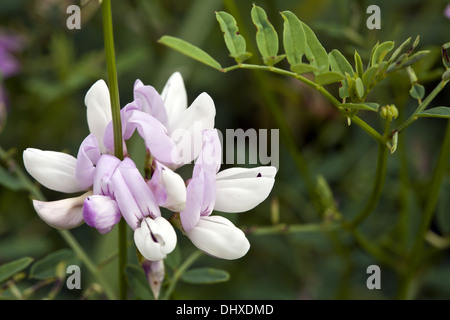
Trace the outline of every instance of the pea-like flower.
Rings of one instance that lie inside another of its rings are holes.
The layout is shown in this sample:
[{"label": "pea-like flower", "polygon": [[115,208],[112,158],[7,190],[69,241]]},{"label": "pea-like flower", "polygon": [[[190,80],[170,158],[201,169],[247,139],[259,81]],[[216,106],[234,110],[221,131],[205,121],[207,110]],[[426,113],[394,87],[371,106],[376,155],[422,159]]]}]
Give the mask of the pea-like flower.
[{"label": "pea-like flower", "polygon": [[53,227],[60,229],[70,229],[78,226],[84,222],[82,212],[84,200],[87,196],[92,195],[91,187],[93,183],[95,166],[105,148],[103,142],[105,127],[112,120],[108,88],[104,80],[99,80],[90,88],[85,97],[85,103],[87,110],[87,120],[90,133],[80,146],[77,158],[65,153],[53,151],[41,150],[34,148],[27,148],[23,153],[23,159],[25,167],[29,174],[42,185],[52,190],[65,193],[75,193],[85,191],[83,195],[62,200],[48,202],[33,200],[33,205],[40,218]]},{"label": "pea-like flower", "polygon": [[111,230],[114,225],[119,222],[122,215],[127,223],[134,231],[134,238],[136,246],[141,253],[147,260],[156,261],[163,259],[174,249],[177,241],[176,233],[171,225],[161,214],[156,197],[130,158],[126,158],[122,161],[111,155],[102,155],[98,162],[94,180],[93,191],[94,195],[86,197],[83,208],[83,217],[88,225],[97,229],[101,233],[105,233]]},{"label": "pea-like flower", "polygon": [[187,187],[186,209],[179,213],[184,232],[196,247],[212,256],[229,260],[241,258],[248,252],[250,245],[244,233],[229,220],[221,216],[211,214],[213,210],[232,213],[244,212],[252,209],[267,198],[273,186],[276,173],[276,167],[238,168],[227,169],[220,172],[221,147],[219,138],[216,130],[203,130],[204,141],[202,151],[195,164],[192,178]]},{"label": "pea-like flower", "polygon": [[[154,261],[163,259],[176,246],[176,234],[169,222],[162,217],[159,206],[167,203],[168,207],[178,207],[180,202],[184,205],[185,193],[185,185],[181,178],[170,170],[159,164],[151,180],[145,181],[131,159],[125,156],[123,162],[111,154],[115,152],[109,143],[113,140],[113,132],[106,129],[112,125],[109,91],[104,80],[99,80],[91,88],[86,95],[87,116],[90,133],[81,144],[76,158],[66,153],[29,148],[24,151],[23,156],[26,169],[36,180],[49,189],[66,193],[86,192],[80,196],[49,202],[33,200],[33,204],[39,216],[48,224],[58,229],[72,229],[85,222],[103,234],[109,232],[123,217],[131,228],[135,231],[135,239],[136,245],[146,259]],[[138,102],[129,104],[122,109],[123,137],[125,141],[137,130],[145,139],[148,152],[157,160],[172,163],[171,158],[174,153],[175,143],[166,135],[166,128],[152,116],[141,111],[141,107]],[[126,143],[123,150],[126,155]],[[181,200],[177,199],[181,193]]]},{"label": "pea-like flower", "polygon": [[166,129],[168,135],[176,146],[171,163],[158,160],[173,169],[192,162],[200,153],[202,145],[202,137],[201,130],[214,129],[214,124],[216,111],[214,103],[211,97],[207,93],[203,92],[188,106],[186,90],[184,84],[183,78],[179,72],[175,72],[170,77],[163,89],[161,95],[151,86],[145,85],[139,80],[136,81],[134,87],[134,102],[139,103],[143,112],[152,116],[160,122]]}]

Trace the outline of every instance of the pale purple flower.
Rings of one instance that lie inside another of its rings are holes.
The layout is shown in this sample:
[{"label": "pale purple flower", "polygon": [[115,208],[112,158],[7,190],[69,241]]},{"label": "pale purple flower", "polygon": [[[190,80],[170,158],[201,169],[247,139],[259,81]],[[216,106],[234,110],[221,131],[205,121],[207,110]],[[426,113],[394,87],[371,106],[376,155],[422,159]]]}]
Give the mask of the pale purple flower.
[{"label": "pale purple flower", "polygon": [[163,89],[161,95],[151,86],[145,85],[139,80],[136,81],[134,87],[134,102],[139,104],[143,112],[152,116],[160,122],[166,129],[168,135],[175,145],[176,149],[172,155],[171,162],[164,161],[156,157],[158,161],[163,163],[170,168],[175,169],[185,164],[190,163],[197,158],[201,150],[202,142],[202,130],[214,128],[214,121],[216,112],[214,103],[211,97],[205,92],[201,93],[188,108],[187,95],[182,76],[179,72],[175,72],[170,77]]},{"label": "pale purple flower", "polygon": [[86,197],[83,208],[83,217],[87,224],[103,233],[109,232],[115,224],[119,222],[122,215],[134,232],[135,244],[140,252],[147,260],[156,261],[163,259],[176,247],[176,233],[168,221],[162,217],[157,200],[150,188],[146,183],[131,158],[126,158],[122,161],[111,155],[102,155],[98,161],[93,184],[93,196]]},{"label": "pale purple flower", "polygon": [[[165,203],[171,197],[164,187],[155,187],[159,192],[157,198],[132,161],[127,155],[122,161],[110,154],[114,151],[108,143],[113,140],[112,131],[106,129],[112,125],[109,91],[104,81],[100,80],[93,85],[86,95],[87,116],[90,133],[81,144],[76,158],[65,153],[27,148],[23,154],[25,167],[32,176],[43,185],[53,190],[68,193],[88,191],[81,196],[63,200],[46,202],[34,200],[33,204],[39,216],[50,225],[56,228],[65,229],[73,228],[85,222],[103,234],[109,232],[123,217],[131,228],[135,231],[135,244],[145,258],[152,261],[164,259],[176,246],[176,234],[169,222],[162,217],[158,203]],[[165,133],[165,127],[149,114],[139,111],[140,107],[130,103],[122,111],[123,134],[126,141],[136,129],[144,137],[153,137],[145,142],[150,152],[169,162],[174,144]],[[159,171],[160,180],[171,186],[173,177]],[[155,180],[154,185],[159,185]],[[126,154],[126,144],[124,150]]]},{"label": "pale purple flower", "polygon": [[46,151],[28,147],[23,153],[23,159],[25,167],[29,174],[42,185],[52,190],[65,193],[87,192],[82,196],[69,199],[48,202],[33,200],[34,207],[41,219],[53,227],[61,229],[69,229],[75,227],[75,220],[78,225],[84,222],[82,215],[82,205],[78,204],[91,193],[90,189],[93,183],[94,173],[93,169],[100,157],[101,151],[105,149],[103,142],[103,137],[106,126],[112,119],[110,108],[109,91],[106,84],[103,80],[99,80],[88,91],[85,98],[85,103],[87,110],[87,121],[91,134],[82,142],[77,158],[65,153],[52,151]]},{"label": "pale purple flower", "polygon": [[4,86],[4,80],[19,73],[21,70],[21,66],[19,62],[14,55],[16,53],[23,49],[25,42],[22,36],[15,34],[7,32],[0,32],[0,129],[2,128],[6,120],[7,109],[8,105],[7,96]]},{"label": "pale purple flower", "polygon": [[19,35],[5,32],[0,32],[0,73],[3,79],[10,77],[19,73],[22,67],[16,57],[14,57],[14,53],[16,53],[23,49],[25,43],[23,37]]},{"label": "pale purple flower", "polygon": [[221,147],[219,138],[216,130],[204,130],[203,134],[205,139],[201,153],[195,164],[192,178],[187,187],[186,207],[180,214],[181,223],[185,233],[195,246],[212,256],[228,260],[237,259],[245,255],[249,249],[250,245],[244,233],[230,221],[222,216],[212,215],[213,210],[225,212],[244,212],[252,209],[267,198],[273,186],[276,173],[276,167],[261,167],[249,169],[245,168],[237,168],[227,169],[220,172]]},{"label": "pale purple flower", "polygon": [[447,4],[447,5],[444,10],[444,16],[449,19],[450,19],[450,4]]},{"label": "pale purple flower", "polygon": [[[75,193],[92,189],[97,169],[97,163],[102,155],[107,151],[103,142],[105,139],[105,130],[108,124],[112,121],[109,91],[107,85],[103,80],[99,80],[89,89],[85,97],[85,101],[88,127],[91,133],[84,140],[80,146],[78,153],[77,158],[65,153],[52,151],[45,151],[33,148],[27,148],[23,153],[23,158],[25,167],[29,174],[41,184],[46,187],[53,190],[65,193]],[[56,205],[51,202],[46,202],[34,200],[33,203],[38,213],[43,220],[52,225],[49,221],[53,221],[55,215],[61,214],[65,211],[60,207],[54,212],[50,209]],[[68,206],[67,211],[71,213],[70,219],[66,217],[68,221],[83,221],[81,206],[76,210],[71,209],[72,203],[66,201],[62,203]],[[64,229],[73,227],[73,222],[65,226],[62,219],[56,227]],[[56,203],[60,206],[61,202]]]}]

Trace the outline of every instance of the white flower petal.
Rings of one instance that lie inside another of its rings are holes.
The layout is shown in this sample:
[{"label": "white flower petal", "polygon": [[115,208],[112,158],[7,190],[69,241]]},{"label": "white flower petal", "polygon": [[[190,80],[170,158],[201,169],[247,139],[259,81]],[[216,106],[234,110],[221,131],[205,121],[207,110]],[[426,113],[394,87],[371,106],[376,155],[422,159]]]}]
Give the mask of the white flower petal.
[{"label": "white flower petal", "polygon": [[167,114],[168,120],[168,125],[170,129],[174,122],[182,113],[187,107],[187,95],[182,76],[179,72],[174,72],[170,77],[163,89],[161,96],[164,102]]},{"label": "white flower petal", "polygon": [[109,92],[107,85],[104,80],[98,80],[88,91],[85,97],[85,104],[87,108],[87,119],[90,132],[95,135],[98,141],[99,147],[102,153],[106,152],[103,142],[104,132],[108,123],[112,121],[111,104]]},{"label": "white flower petal", "polygon": [[251,169],[243,168],[233,168],[221,171],[216,176],[216,200],[214,210],[224,212],[236,213],[251,210],[267,198],[273,188],[276,171],[276,167],[260,167]]},{"label": "white flower petal", "polygon": [[66,193],[72,193],[84,190],[78,184],[75,178],[76,158],[68,154],[54,151],[45,151],[33,148],[27,148],[23,153],[23,159],[25,167],[29,174],[41,184],[46,187],[53,190]]},{"label": "white flower petal", "polygon": [[203,137],[202,130],[214,128],[214,124],[216,111],[214,103],[211,97],[206,93],[201,93],[195,100],[190,107],[183,111],[171,127],[169,131],[169,135],[174,141],[177,146],[180,158],[179,165],[189,163],[197,157],[201,151],[203,142]]},{"label": "white flower petal", "polygon": [[244,233],[239,229],[234,226],[234,224],[227,219],[221,216],[209,216],[207,217],[201,217],[197,225],[190,231],[186,233],[188,237],[196,247],[208,254],[215,257],[228,260],[232,260],[240,258],[246,254],[250,248],[250,244]]},{"label": "white flower petal", "polygon": [[134,239],[136,246],[140,252],[147,260],[156,261],[164,259],[176,246],[177,239],[175,231],[170,223],[164,217],[158,217],[155,219],[147,218],[143,219],[140,226],[134,231]]},{"label": "white flower petal", "polygon": [[163,167],[161,174],[162,183],[165,187],[167,196],[166,202],[162,205],[168,209],[175,212],[179,212],[185,209],[186,203],[186,186],[184,181],[181,176],[176,173],[167,167]]},{"label": "white flower petal", "polygon": [[48,202],[43,201],[33,200],[33,205],[40,218],[49,225],[58,229],[72,229],[84,223],[82,211],[84,201],[87,196],[92,195],[92,192],[88,192],[78,197]]}]

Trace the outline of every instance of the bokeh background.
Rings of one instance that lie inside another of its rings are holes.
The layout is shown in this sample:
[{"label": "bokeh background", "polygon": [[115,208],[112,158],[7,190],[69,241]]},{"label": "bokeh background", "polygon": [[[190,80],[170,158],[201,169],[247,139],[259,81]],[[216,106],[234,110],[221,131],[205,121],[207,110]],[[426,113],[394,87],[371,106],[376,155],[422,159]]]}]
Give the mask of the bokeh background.
[{"label": "bokeh background", "polygon": [[[156,41],[163,35],[177,36],[204,49],[224,66],[232,65],[214,12],[222,10],[233,13],[253,55],[251,62],[262,64],[256,49],[255,30],[249,13],[254,3],[264,8],[281,39],[283,21],[279,12],[289,9],[313,29],[327,51],[337,48],[351,60],[356,49],[366,63],[374,43],[392,40],[398,45],[408,38],[420,35],[419,50],[431,50],[429,56],[414,67],[420,82],[429,93],[439,81],[443,70],[440,53],[441,45],[449,41],[450,19],[443,14],[449,2],[436,0],[361,1],[353,0],[259,0],[255,1],[207,0],[118,0],[112,1],[115,42],[121,105],[131,102],[133,83],[137,78],[161,91],[171,72],[178,71],[183,75],[190,103],[204,90],[213,98],[217,109],[216,127],[223,132],[227,129],[280,129],[279,114],[285,126],[280,133],[280,165],[273,191],[267,200],[250,212],[225,215],[239,226],[270,226],[279,211],[279,221],[288,224],[316,223],[323,219],[323,212],[317,212],[305,188],[305,176],[298,171],[291,149],[292,141],[307,162],[309,177],[323,176],[333,191],[336,210],[349,219],[363,207],[370,193],[375,170],[377,144],[355,125],[348,126],[346,120],[320,95],[297,81],[269,73],[238,70],[223,74],[161,45]],[[2,80],[5,97],[0,135],[0,144],[22,168],[22,151],[28,147],[67,152],[75,156],[80,143],[88,133],[83,95],[98,78],[106,79],[101,12],[95,0],[82,7],[81,30],[67,30],[68,6],[80,2],[57,0],[0,1],[0,32],[19,36],[20,47],[13,54],[21,66],[17,73]],[[230,273],[230,281],[212,285],[196,285],[180,282],[172,297],[177,299],[392,299],[396,297],[398,278],[395,272],[359,247],[353,238],[344,232],[330,233],[313,232],[300,234],[247,235],[252,247],[246,256],[236,261],[225,261],[206,256],[201,257],[194,266],[220,268]],[[423,119],[414,123],[401,138],[399,149],[389,160],[388,174],[381,200],[375,211],[361,228],[363,234],[383,249],[401,257],[411,245],[446,123],[444,119]],[[11,179],[3,161],[0,182],[0,265],[26,255],[38,260],[55,251],[68,247],[60,235],[38,218],[32,207],[29,193]],[[421,299],[450,299],[450,255],[448,251],[450,231],[449,199],[450,179],[447,173],[433,224],[433,232],[445,240],[443,248],[433,253],[425,270],[420,276],[415,297]],[[400,111],[399,121],[408,117],[418,103],[409,96],[410,84],[405,72],[400,71],[380,84],[366,100],[381,104],[396,104]],[[85,225],[72,232],[96,263],[107,260],[116,249],[116,229],[104,237]],[[382,274],[382,290],[367,290],[367,266],[379,264]],[[368,30],[366,7],[377,4],[381,10],[381,30]],[[184,260],[195,248],[181,234],[179,256]],[[361,112],[361,116],[380,131],[382,125],[377,114]],[[101,269],[115,287],[115,260]],[[433,101],[433,106],[448,105],[450,94],[447,88]],[[83,291],[70,291],[63,288],[57,299],[79,298]],[[41,187],[47,199],[56,200],[66,196]],[[137,140],[131,148],[138,158],[143,152],[142,146]],[[92,282],[88,271],[82,273],[83,289]],[[130,263],[136,262],[134,252],[130,250]],[[399,227],[399,216],[408,220]],[[24,280],[29,286],[33,280]]]}]

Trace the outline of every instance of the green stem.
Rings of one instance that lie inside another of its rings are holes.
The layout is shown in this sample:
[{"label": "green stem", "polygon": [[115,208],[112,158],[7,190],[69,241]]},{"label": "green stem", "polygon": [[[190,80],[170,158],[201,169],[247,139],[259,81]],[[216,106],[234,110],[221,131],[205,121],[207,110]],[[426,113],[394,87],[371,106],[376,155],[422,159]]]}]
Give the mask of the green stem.
[{"label": "green stem", "polygon": [[341,228],[341,225],[337,223],[322,224],[320,223],[316,224],[312,223],[310,224],[294,224],[290,225],[286,224],[278,224],[271,226],[260,227],[258,226],[243,228],[244,233],[248,235],[265,235],[303,233],[327,232],[336,230]]},{"label": "green stem", "polygon": [[304,180],[309,197],[315,207],[320,208],[316,200],[315,181],[312,175],[306,160],[298,145],[297,140],[292,131],[274,94],[267,86],[266,81],[262,73],[254,72],[253,74],[257,83],[257,87],[263,99],[264,104],[272,115],[279,130],[288,152],[289,152],[300,174]]},{"label": "green stem", "polygon": [[197,250],[189,256],[180,266],[180,267],[176,269],[170,282],[170,284],[162,300],[168,300],[170,297],[172,293],[175,288],[178,281],[181,277],[187,270],[199,257],[203,255],[203,251]]},{"label": "green stem", "polygon": [[261,70],[268,71],[282,75],[292,77],[304,83],[318,91],[330,101],[335,107],[338,107],[342,104],[324,88],[316,83],[300,75],[290,71],[271,66],[258,65],[250,64],[239,64],[224,69],[221,71],[226,72],[240,68],[242,69]]},{"label": "green stem", "polygon": [[399,291],[399,299],[406,299],[410,297],[410,290],[414,277],[414,272],[419,266],[422,252],[423,244],[439,199],[439,192],[449,163],[450,153],[450,121],[448,121],[442,147],[428,190],[428,194],[418,231],[411,251],[408,267],[403,283]]},{"label": "green stem", "polygon": [[[250,64],[238,64],[233,66],[222,69],[222,72],[227,72],[241,68],[239,69],[261,70],[268,71],[282,75],[292,77],[306,84],[314,89],[320,93],[334,106],[340,110],[341,104],[336,98],[323,87],[312,81],[302,76],[290,71],[271,66],[267,66]],[[361,119],[356,116],[354,116],[350,119],[356,124],[379,143],[385,144],[385,139],[375,130],[369,125]]]},{"label": "green stem", "polygon": [[373,257],[382,263],[390,267],[396,271],[399,267],[398,263],[388,255],[386,253],[383,249],[376,245],[371,241],[364,237],[359,231],[355,229],[351,229],[350,231],[357,243],[362,248],[367,252]]},{"label": "green stem", "polygon": [[370,198],[367,203],[363,210],[354,218],[350,225],[351,228],[355,228],[363,221],[368,217],[375,208],[378,202],[381,195],[386,175],[388,154],[388,149],[385,145],[379,144],[378,148],[377,167],[375,175],[375,179],[372,191]]},{"label": "green stem", "polygon": [[381,135],[374,129],[364,121],[355,115],[356,116],[351,117],[351,121],[356,124],[362,129],[380,145],[385,146],[386,144],[386,138]]},{"label": "green stem", "polygon": [[[108,76],[108,83],[110,95],[112,116],[114,139],[114,152],[116,157],[123,161],[123,153],[122,132],[120,114],[120,104],[115,55],[113,32],[113,28],[111,8],[111,0],[103,0],[102,5],[102,12],[105,50],[106,63]],[[127,259],[127,248],[126,244],[127,238],[127,226],[123,218],[119,223],[118,229],[119,271],[119,299],[123,300],[126,299],[126,283],[125,270]]]},{"label": "green stem", "polygon": [[416,115],[426,109],[426,108],[437,95],[440,91],[442,91],[445,86],[449,81],[450,80],[442,80],[425,99],[419,105],[412,115],[404,122],[397,128],[397,131],[401,132],[409,126],[415,121],[419,118]]}]

